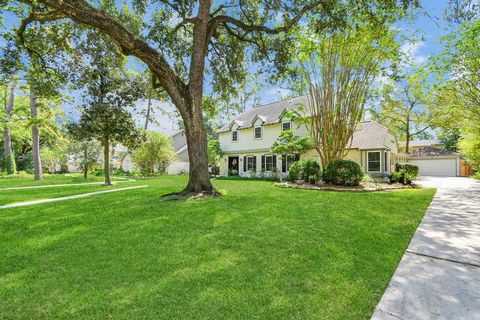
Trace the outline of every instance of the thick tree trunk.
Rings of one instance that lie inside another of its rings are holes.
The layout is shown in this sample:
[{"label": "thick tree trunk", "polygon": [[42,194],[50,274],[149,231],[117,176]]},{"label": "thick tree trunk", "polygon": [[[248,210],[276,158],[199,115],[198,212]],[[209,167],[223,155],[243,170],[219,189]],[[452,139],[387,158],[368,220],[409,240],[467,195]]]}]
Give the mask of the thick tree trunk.
[{"label": "thick tree trunk", "polygon": [[110,168],[111,170],[110,164],[110,160],[109,141],[107,140],[105,140],[103,144],[104,148],[104,167],[105,175],[104,173],[105,179],[104,184],[108,186],[111,185],[112,185],[111,180],[111,175]]},{"label": "thick tree trunk", "polygon": [[189,172],[189,181],[187,186],[184,190],[185,193],[198,193],[202,192],[207,193],[215,193],[208,173],[208,158],[207,139],[201,111],[196,113],[194,112],[188,115],[192,118],[186,121],[184,120],[188,151],[189,153],[189,161],[190,165]]},{"label": "thick tree trunk", "polygon": [[[6,169],[7,174],[16,174],[16,165],[14,156],[13,151],[11,136],[10,129],[8,122],[7,122],[4,128],[3,137],[4,135],[4,157]],[[10,90],[8,102],[6,106],[5,111],[8,120],[10,119],[14,103],[14,97],[15,83],[13,83]]]},{"label": "thick tree trunk", "polygon": [[[35,180],[41,180],[43,176],[41,163],[40,152],[39,129],[37,125],[32,125],[32,150],[33,156],[34,172],[34,176]],[[31,116],[34,120],[38,118],[37,103],[37,98],[33,88],[30,86],[30,110]]]}]

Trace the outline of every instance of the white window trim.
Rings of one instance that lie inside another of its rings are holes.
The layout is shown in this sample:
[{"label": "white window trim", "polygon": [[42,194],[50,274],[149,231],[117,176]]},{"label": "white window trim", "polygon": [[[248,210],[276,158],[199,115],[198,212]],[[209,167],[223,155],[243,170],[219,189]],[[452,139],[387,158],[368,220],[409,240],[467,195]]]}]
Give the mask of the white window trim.
[{"label": "white window trim", "polygon": [[[231,135],[231,142],[234,143],[238,143],[239,137],[239,135],[238,130],[232,130]],[[237,138],[236,140],[233,140],[233,132],[234,132],[238,133],[236,134]]]},{"label": "white window trim", "polygon": [[[260,126],[254,126],[253,131],[253,139],[256,140],[262,140],[263,138],[263,126],[259,125]],[[261,134],[260,133],[260,138],[256,138],[255,135],[255,130],[256,128],[260,128]]]},{"label": "white window trim", "polygon": [[[273,155],[265,155],[265,172],[273,172],[273,167],[275,167],[277,166],[274,166],[273,157]],[[267,157],[271,157],[272,161],[272,170],[267,170]]]},{"label": "white window trim", "polygon": [[[253,170],[253,166],[254,168],[255,166],[254,160],[255,160],[254,156],[246,156],[246,172],[254,172]],[[252,159],[252,167],[250,170],[249,167],[249,159]]]},{"label": "white window trim", "polygon": [[[286,171],[288,174],[290,167],[290,165],[294,163],[295,161],[295,154],[286,154],[286,159],[285,157],[286,165]],[[291,162],[289,166],[288,158],[289,156],[293,158],[294,159],[292,163]]]},{"label": "white window trim", "polygon": [[[382,152],[380,151],[367,151],[367,156],[366,160],[367,164],[367,172],[378,173],[382,172]],[[377,171],[371,171],[369,167],[369,154],[372,153],[378,153],[380,154],[379,165],[379,170]]]},{"label": "white window trim", "polygon": [[283,124],[285,123],[289,123],[290,125],[290,129],[288,130],[292,130],[292,124],[291,120],[284,120],[286,121],[282,121],[281,125],[281,129],[282,133],[283,131],[287,131],[283,129]]}]

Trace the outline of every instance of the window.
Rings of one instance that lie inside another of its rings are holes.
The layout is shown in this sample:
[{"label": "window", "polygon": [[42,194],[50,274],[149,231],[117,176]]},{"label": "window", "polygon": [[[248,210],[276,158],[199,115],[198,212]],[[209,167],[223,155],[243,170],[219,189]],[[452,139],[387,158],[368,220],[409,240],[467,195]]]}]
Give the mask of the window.
[{"label": "window", "polygon": [[291,130],[291,122],[289,121],[284,121],[286,122],[282,122],[282,131]]},{"label": "window", "polygon": [[269,155],[268,155],[266,156],[265,157],[265,171],[272,171],[273,165],[273,156]]},{"label": "window", "polygon": [[232,131],[232,142],[237,142],[238,140],[238,131],[234,130],[236,131]]},{"label": "window", "polygon": [[380,151],[377,151],[373,152],[367,152],[368,161],[367,166],[367,170],[370,172],[380,172],[381,170],[381,153]]},{"label": "window", "polygon": [[262,128],[261,126],[258,126],[254,127],[254,139],[262,139]]},{"label": "window", "polygon": [[256,157],[252,156],[247,156],[246,159],[246,171],[255,172],[256,170]]},{"label": "window", "polygon": [[287,155],[282,155],[282,172],[286,173],[287,172],[288,172],[290,167],[294,162],[299,160],[299,155],[289,154]]}]

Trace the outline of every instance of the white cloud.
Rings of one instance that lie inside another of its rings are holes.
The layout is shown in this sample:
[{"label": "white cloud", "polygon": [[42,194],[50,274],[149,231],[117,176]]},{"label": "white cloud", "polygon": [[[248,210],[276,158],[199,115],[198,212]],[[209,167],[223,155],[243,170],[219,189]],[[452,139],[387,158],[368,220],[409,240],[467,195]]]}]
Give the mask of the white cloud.
[{"label": "white cloud", "polygon": [[[294,91],[289,89],[283,88],[272,88],[265,91],[265,95],[261,98],[266,98],[272,101],[278,101],[283,99],[295,93],[294,92]],[[261,99],[264,100],[266,99]]]},{"label": "white cloud", "polygon": [[427,61],[427,57],[424,55],[420,54],[421,49],[425,46],[425,42],[423,41],[419,41],[417,42],[408,42],[402,45],[400,49],[401,52],[405,55],[407,60],[405,65],[403,66],[405,67],[409,65],[412,66],[419,66]]}]

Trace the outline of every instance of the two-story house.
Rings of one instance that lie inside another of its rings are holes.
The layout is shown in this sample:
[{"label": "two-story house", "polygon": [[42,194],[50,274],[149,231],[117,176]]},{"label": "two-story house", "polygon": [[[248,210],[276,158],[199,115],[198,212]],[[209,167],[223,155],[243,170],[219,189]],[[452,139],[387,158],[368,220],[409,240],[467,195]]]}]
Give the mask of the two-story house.
[{"label": "two-story house", "polygon": [[[239,115],[219,130],[219,141],[224,155],[220,162],[220,175],[258,176],[273,175],[286,176],[290,164],[299,158],[316,160],[320,163],[318,154],[314,149],[302,155],[275,155],[269,151],[283,130],[293,130],[297,136],[305,136],[309,134],[306,126],[297,124],[287,117],[287,110],[292,110],[308,103],[308,96],[301,96],[253,108]],[[385,127],[373,121],[367,121],[359,123],[349,146],[347,158],[358,162],[366,172],[375,175],[387,174],[392,172],[394,164],[399,161],[405,161],[406,157],[398,152],[398,146],[396,136]]]}]

